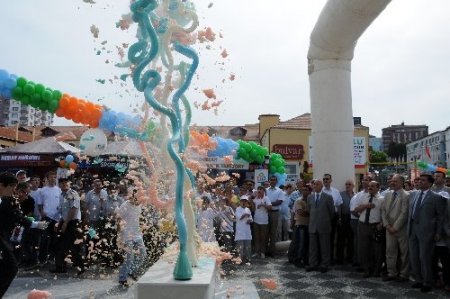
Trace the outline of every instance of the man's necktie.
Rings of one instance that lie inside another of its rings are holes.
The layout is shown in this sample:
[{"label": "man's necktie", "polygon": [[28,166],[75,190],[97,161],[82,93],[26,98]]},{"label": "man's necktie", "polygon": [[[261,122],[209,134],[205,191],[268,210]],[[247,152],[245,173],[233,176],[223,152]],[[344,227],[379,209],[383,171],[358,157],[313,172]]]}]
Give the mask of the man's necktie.
[{"label": "man's necktie", "polygon": [[[369,224],[370,215],[371,209],[366,209],[365,220],[365,222],[363,223]],[[373,200],[373,196],[370,196],[369,203],[370,204],[371,204]]]},{"label": "man's necktie", "polygon": [[420,194],[419,198],[416,201],[414,207],[412,219],[415,220],[417,219],[418,213],[422,204],[422,202],[424,193],[423,190]]},{"label": "man's necktie", "polygon": [[318,205],[319,197],[319,193],[316,192],[315,199],[315,205],[317,206]]}]

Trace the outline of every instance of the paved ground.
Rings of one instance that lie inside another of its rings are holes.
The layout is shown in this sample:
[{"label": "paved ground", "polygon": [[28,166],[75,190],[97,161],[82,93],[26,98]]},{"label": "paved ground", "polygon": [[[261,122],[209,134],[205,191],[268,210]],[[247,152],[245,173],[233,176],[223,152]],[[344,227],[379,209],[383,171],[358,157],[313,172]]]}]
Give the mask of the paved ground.
[{"label": "paved ground", "polygon": [[[439,289],[425,295],[410,288],[411,283],[382,282],[380,278],[361,279],[361,273],[357,273],[350,267],[334,267],[328,273],[306,272],[286,262],[286,257],[276,259],[254,260],[251,265],[233,266],[230,273],[224,277],[218,278],[216,286],[216,298],[291,298],[427,298],[449,298],[450,294]],[[117,275],[113,271],[94,275],[92,271],[85,273],[83,279],[73,277],[74,273],[54,275],[45,270],[21,271],[4,298],[26,298],[26,294],[34,288],[47,290],[52,292],[54,298],[134,298],[134,283],[127,289],[118,288],[116,281]],[[265,278],[277,281],[277,287],[272,290],[265,288],[259,280]]]}]

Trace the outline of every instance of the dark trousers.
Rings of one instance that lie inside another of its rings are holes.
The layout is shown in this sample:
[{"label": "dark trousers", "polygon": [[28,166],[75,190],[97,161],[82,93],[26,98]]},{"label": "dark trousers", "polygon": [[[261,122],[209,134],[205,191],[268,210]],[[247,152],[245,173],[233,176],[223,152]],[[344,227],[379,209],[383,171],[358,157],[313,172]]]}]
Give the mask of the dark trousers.
[{"label": "dark trousers", "polygon": [[348,262],[352,263],[354,253],[353,242],[353,238],[354,238],[352,229],[350,223],[350,215],[342,215],[341,222],[337,229],[337,239],[336,256],[337,262],[343,263],[344,262]]},{"label": "dark trousers", "polygon": [[328,233],[321,234],[317,232],[315,233],[309,233],[309,265],[312,267],[316,267],[320,266],[321,267],[328,268],[330,264],[330,257],[331,255],[329,250],[330,248],[330,234]]},{"label": "dark trousers", "polygon": [[47,221],[48,222],[48,226],[42,233],[40,242],[39,253],[39,261],[43,263],[47,261],[49,257],[55,257],[55,256],[58,244],[57,235],[54,229],[55,225],[57,222],[54,220],[47,217],[44,217],[43,221]]},{"label": "dark trousers", "polygon": [[289,262],[293,263],[296,265],[305,265],[309,264],[309,237],[308,226],[302,225],[296,225],[293,234],[291,243],[288,252],[288,258]]},{"label": "dark trousers", "polygon": [[220,232],[219,234],[218,243],[220,247],[223,251],[230,252],[230,253],[233,252],[234,246],[234,232]]},{"label": "dark trousers", "polygon": [[84,264],[82,256],[83,241],[83,234],[81,230],[80,223],[78,220],[71,220],[68,224],[65,232],[60,235],[61,242],[56,255],[55,263],[57,270],[65,270],[66,266],[65,260],[70,254],[73,266],[78,268],[78,270],[84,270]]},{"label": "dark trousers", "polygon": [[382,261],[381,252],[381,244],[379,241],[375,241],[374,235],[376,228],[376,224],[367,224],[359,221],[358,226],[358,239],[359,257],[361,265],[366,273],[373,273],[376,275],[380,273],[381,259]]},{"label": "dark trousers", "polygon": [[419,229],[417,224],[412,221],[410,230],[411,230],[409,238],[409,251],[410,263],[412,271],[417,282],[419,282],[432,287],[433,282],[433,278],[432,263],[433,255],[435,244],[433,237],[428,236],[424,236],[419,233]]},{"label": "dark trousers", "polygon": [[352,232],[353,234],[353,249],[354,247],[353,256],[353,264],[355,265],[359,265],[360,261],[359,262],[358,236],[358,226],[359,220],[357,219],[351,219],[350,223]]},{"label": "dark trousers", "polygon": [[1,299],[8,289],[10,285],[14,279],[17,273],[18,269],[17,261],[14,255],[13,249],[11,245],[5,240],[0,236],[0,297]]},{"label": "dark trousers", "polygon": [[442,266],[442,276],[443,282],[445,286],[450,286],[450,251],[448,247],[446,246],[435,246],[433,257],[433,276],[435,281],[440,281],[439,270],[438,265],[438,261],[440,261]]}]

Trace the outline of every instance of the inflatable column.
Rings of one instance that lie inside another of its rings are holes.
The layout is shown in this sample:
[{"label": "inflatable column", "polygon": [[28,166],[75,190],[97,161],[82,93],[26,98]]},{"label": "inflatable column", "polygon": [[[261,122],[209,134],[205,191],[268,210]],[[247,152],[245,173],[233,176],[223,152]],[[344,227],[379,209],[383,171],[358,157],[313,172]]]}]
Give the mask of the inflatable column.
[{"label": "inflatable column", "polygon": [[312,139],[313,169],[315,178],[321,178],[324,173],[329,173],[333,175],[333,185],[339,189],[343,188],[345,180],[354,177],[353,136],[354,135],[351,90],[351,64],[357,40],[373,21],[386,7],[390,0],[328,0],[320,15],[318,20],[311,34],[310,48],[308,54],[308,71],[310,83],[311,112],[312,120]]}]

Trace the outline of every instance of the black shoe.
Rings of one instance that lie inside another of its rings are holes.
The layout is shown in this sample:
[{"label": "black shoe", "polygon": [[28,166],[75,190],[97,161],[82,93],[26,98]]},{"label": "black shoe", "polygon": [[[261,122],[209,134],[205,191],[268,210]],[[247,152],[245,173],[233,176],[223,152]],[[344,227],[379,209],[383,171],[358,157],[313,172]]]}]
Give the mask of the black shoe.
[{"label": "black shoe", "polygon": [[328,272],[328,268],[326,267],[320,267],[319,270],[321,273],[324,273]]},{"label": "black shoe", "polygon": [[422,288],[423,286],[423,284],[419,282],[414,283],[411,287],[414,288]]},{"label": "black shoe", "polygon": [[317,267],[313,267],[309,266],[311,267],[306,267],[305,271],[306,269],[306,272],[317,271],[318,270]]},{"label": "black shoe", "polygon": [[384,282],[397,280],[395,277],[391,276],[386,276],[382,278],[382,282],[383,280]]},{"label": "black shoe", "polygon": [[125,288],[129,287],[129,285],[127,281],[126,280],[124,281],[119,281],[119,285]]},{"label": "black shoe", "polygon": [[420,291],[423,293],[426,293],[431,291],[432,289],[432,287],[430,286],[425,285],[423,286],[422,286]]}]

